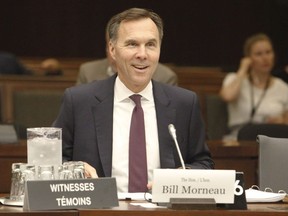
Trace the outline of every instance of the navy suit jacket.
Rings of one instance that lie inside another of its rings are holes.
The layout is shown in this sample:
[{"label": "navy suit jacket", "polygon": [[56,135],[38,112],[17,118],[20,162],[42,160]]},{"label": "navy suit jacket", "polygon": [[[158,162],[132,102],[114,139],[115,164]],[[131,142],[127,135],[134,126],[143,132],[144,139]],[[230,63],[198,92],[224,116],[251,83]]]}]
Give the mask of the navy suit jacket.
[{"label": "navy suit jacket", "polygon": [[[116,75],[105,80],[95,81],[88,84],[72,87],[65,90],[62,104],[59,115],[53,124],[53,126],[62,128],[63,154],[63,160],[85,161],[94,167],[99,177],[110,177],[112,168],[113,114],[114,86]],[[205,141],[205,127],[202,119],[197,97],[194,92],[178,87],[152,81],[157,120],[161,168],[177,168],[182,166],[174,143],[168,131],[168,125],[172,123],[177,130],[177,138],[183,157],[186,166],[191,168],[202,169],[208,169],[213,168],[214,164]]]}]

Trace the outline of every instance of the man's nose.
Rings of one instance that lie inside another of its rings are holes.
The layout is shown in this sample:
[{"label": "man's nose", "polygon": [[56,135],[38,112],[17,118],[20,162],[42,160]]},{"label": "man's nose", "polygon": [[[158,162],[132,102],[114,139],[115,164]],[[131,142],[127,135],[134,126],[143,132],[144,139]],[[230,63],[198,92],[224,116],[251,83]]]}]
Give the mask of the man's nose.
[{"label": "man's nose", "polygon": [[136,53],[137,58],[146,59],[147,57],[147,50],[145,46],[139,46],[137,50],[137,55]]}]

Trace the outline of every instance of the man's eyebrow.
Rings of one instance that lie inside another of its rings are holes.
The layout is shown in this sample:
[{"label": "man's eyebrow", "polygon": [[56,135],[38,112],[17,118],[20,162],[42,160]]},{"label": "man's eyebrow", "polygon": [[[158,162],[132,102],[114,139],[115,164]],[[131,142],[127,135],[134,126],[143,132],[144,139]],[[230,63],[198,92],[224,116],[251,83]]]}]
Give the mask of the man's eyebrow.
[{"label": "man's eyebrow", "polygon": [[133,42],[137,42],[137,40],[133,39],[129,39],[125,41],[125,44]]},{"label": "man's eyebrow", "polygon": [[152,42],[157,43],[159,42],[157,40],[153,38],[153,39],[148,40],[148,43]]}]

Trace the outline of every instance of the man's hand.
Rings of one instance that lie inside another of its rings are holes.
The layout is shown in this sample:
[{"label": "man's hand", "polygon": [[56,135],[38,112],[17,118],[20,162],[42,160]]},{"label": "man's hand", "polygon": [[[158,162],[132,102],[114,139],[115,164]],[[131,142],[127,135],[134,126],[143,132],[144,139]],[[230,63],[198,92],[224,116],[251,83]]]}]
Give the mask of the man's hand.
[{"label": "man's hand", "polygon": [[95,168],[88,164],[89,163],[84,162],[85,176],[87,178],[98,178],[97,172],[96,172]]}]

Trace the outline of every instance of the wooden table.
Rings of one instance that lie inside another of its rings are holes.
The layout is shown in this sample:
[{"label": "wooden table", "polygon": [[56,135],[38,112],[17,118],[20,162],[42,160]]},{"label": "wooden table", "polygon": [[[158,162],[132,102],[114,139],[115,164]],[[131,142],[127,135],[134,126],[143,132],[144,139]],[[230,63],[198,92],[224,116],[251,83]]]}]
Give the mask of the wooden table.
[{"label": "wooden table", "polygon": [[4,215],[15,216],[15,215],[20,216],[57,216],[77,216],[79,215],[79,211],[75,210],[69,210],[61,211],[63,210],[55,211],[42,211],[28,212],[23,211],[22,207],[18,207],[2,206],[0,204],[0,215]]},{"label": "wooden table", "polygon": [[[220,141],[207,141],[212,155],[212,157],[215,162],[215,169],[233,169],[244,172],[244,177],[246,188],[258,183],[257,177],[258,157],[258,144],[255,142],[233,142],[227,143]],[[12,163],[17,162],[27,162],[27,148],[26,141],[22,140],[17,144],[0,144],[0,168],[1,172],[0,185],[0,193],[9,193],[10,189],[11,171],[11,167]]]},{"label": "wooden table", "polygon": [[173,210],[165,208],[145,208],[138,206],[131,205],[130,202],[124,201],[119,201],[119,207],[115,207],[110,209],[89,209],[54,211],[42,211],[24,212],[22,208],[18,207],[0,206],[0,215],[9,214],[9,216],[20,215],[48,216],[48,215],[71,216],[77,216],[75,215],[84,216],[121,216],[125,215],[130,216],[195,216],[224,216],[229,215],[234,216],[244,216],[248,215],[258,216],[262,215],[269,216],[281,216],[288,215],[288,203],[256,204],[248,204],[248,210],[227,210],[223,209],[211,210]]},{"label": "wooden table", "polygon": [[118,207],[106,210],[98,209],[100,210],[79,210],[79,216],[93,216],[97,215],[106,216],[115,216],[119,215],[136,216],[216,216],[235,215],[240,216],[252,215],[254,216],[263,215],[267,216],[288,215],[288,203],[266,204],[252,204],[248,205],[248,210],[227,210],[223,209],[211,210],[173,210],[165,208],[157,209],[149,209],[137,206],[130,205],[129,202],[120,202]]}]

